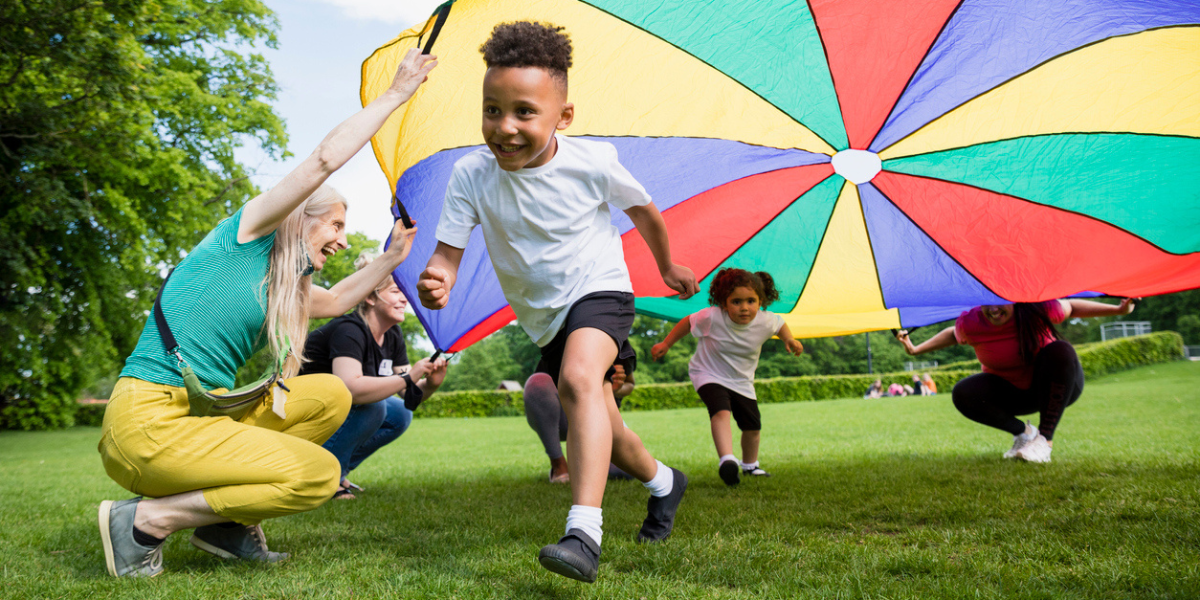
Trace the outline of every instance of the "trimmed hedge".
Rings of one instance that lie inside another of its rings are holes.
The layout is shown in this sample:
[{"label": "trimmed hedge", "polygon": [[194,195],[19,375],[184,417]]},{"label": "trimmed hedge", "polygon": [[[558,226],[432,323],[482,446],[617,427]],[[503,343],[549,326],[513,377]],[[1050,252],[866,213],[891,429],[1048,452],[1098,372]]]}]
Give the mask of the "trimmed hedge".
[{"label": "trimmed hedge", "polygon": [[1079,350],[1080,360],[1086,377],[1095,377],[1139,366],[1167,362],[1184,358],[1183,340],[1181,334],[1171,331],[1165,331],[1138,336],[1120,338],[1105,342],[1089,344]]},{"label": "trimmed hedge", "polygon": [[[759,403],[771,403],[824,400],[862,397],[875,379],[880,379],[885,390],[892,383],[912,385],[912,373],[908,372],[882,374],[866,374],[786,377],[756,380],[754,383]],[[703,406],[691,383],[641,384],[625,399],[622,406],[622,411],[654,410]],[[940,371],[931,373],[940,393],[947,391],[958,381],[975,373],[977,371]]]},{"label": "trimmed hedge", "polygon": [[[1183,357],[1183,338],[1175,332],[1160,332],[1141,336],[1122,338],[1108,342],[1080,345],[1077,349],[1085,374],[1089,378],[1138,366],[1177,360]],[[892,383],[911,384],[913,372],[882,374],[833,375],[777,378],[754,381],[760,403],[808,401],[861,397],[875,379],[881,379],[885,388]],[[522,392],[487,391],[471,392],[435,393],[414,415],[418,417],[473,417],[523,415]],[[655,410],[703,406],[690,383],[641,384],[623,402],[622,411]],[[940,393],[947,394],[959,380],[979,372],[979,361],[964,361],[928,370]]]},{"label": "trimmed hedge", "polygon": [[429,398],[415,411],[414,416],[427,418],[513,416],[520,416],[524,414],[523,395],[521,391],[511,392],[498,390],[490,391],[468,391],[436,393]]},{"label": "trimmed hedge", "polygon": [[[1076,347],[1086,376],[1090,378],[1138,366],[1172,361],[1183,358],[1183,339],[1176,332],[1158,332],[1142,336],[1121,338],[1106,342],[1082,345]],[[861,397],[875,379],[881,379],[885,388],[892,383],[912,384],[912,372],[882,374],[828,375],[755,380],[755,386],[759,402],[768,403],[823,400]],[[421,418],[456,418],[524,415],[522,392],[491,391],[438,392],[424,402],[414,416]],[[657,410],[703,406],[690,383],[641,384],[623,401],[622,411]],[[940,393],[947,394],[959,380],[979,372],[979,361],[965,361],[928,369]],[[105,404],[79,404],[74,420],[80,425],[100,426]]]}]

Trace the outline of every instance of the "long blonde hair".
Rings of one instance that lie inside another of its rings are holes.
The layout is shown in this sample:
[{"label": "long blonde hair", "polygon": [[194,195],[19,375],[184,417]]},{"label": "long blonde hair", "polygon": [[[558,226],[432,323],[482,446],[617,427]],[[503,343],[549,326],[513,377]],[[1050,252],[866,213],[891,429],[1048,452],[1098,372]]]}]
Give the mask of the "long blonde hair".
[{"label": "long blonde hair", "polygon": [[321,185],[282,221],[276,231],[264,285],[267,297],[267,312],[264,330],[273,355],[280,358],[290,347],[291,353],[283,366],[283,377],[296,376],[304,360],[304,348],[308,331],[308,323],[311,304],[311,274],[303,274],[310,264],[308,237],[314,228],[322,223],[321,217],[327,215],[337,203],[348,208],[347,200],[329,185]]}]

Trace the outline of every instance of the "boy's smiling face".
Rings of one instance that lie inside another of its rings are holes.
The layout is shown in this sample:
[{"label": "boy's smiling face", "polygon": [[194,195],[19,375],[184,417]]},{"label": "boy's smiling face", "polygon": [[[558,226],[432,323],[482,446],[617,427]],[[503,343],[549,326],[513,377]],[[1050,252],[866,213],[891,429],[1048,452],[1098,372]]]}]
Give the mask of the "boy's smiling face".
[{"label": "boy's smiling face", "polygon": [[491,67],[484,76],[482,134],[502,170],[510,171],[541,166],[549,162],[557,150],[554,134],[556,130],[566,129],[573,119],[573,105],[566,102],[565,83],[558,80],[546,69],[535,67]]}]

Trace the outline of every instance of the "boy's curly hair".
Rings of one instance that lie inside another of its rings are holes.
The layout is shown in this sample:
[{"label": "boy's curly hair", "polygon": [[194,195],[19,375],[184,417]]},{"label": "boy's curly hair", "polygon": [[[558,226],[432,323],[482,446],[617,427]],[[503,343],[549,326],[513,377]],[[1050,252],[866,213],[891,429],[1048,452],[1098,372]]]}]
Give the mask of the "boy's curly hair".
[{"label": "boy's curly hair", "polygon": [[726,268],[720,270],[714,278],[710,286],[709,295],[709,303],[714,306],[722,306],[734,289],[738,287],[746,287],[754,291],[758,296],[761,310],[779,299],[779,293],[771,276],[764,271],[754,273],[738,268]]},{"label": "boy's curly hair", "polygon": [[553,76],[565,85],[567,81],[567,71],[572,65],[572,45],[564,27],[528,21],[520,21],[500,24],[493,29],[491,37],[479,48],[488,67],[535,67],[545,69]]}]

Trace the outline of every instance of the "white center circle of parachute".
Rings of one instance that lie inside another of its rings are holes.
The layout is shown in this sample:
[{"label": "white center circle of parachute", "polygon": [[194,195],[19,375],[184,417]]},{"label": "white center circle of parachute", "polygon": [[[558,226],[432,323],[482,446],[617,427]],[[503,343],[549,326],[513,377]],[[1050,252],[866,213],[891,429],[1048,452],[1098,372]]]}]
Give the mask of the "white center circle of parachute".
[{"label": "white center circle of parachute", "polygon": [[832,158],[832,165],[835,172],[856,185],[870,182],[881,170],[881,160],[876,153],[864,150],[848,149],[836,153]]}]

